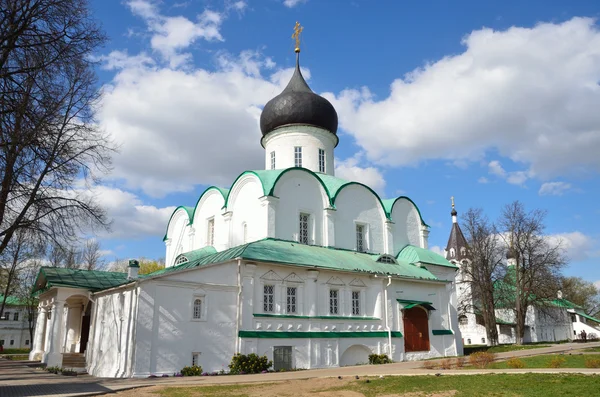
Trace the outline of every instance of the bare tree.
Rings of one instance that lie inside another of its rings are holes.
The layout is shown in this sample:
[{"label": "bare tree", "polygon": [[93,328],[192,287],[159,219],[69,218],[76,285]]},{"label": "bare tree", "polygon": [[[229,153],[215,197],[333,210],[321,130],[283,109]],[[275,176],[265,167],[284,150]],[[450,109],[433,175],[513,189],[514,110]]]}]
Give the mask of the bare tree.
[{"label": "bare tree", "polygon": [[498,345],[498,335],[495,312],[496,303],[495,298],[495,283],[504,276],[504,270],[501,243],[498,238],[494,227],[483,213],[482,209],[476,209],[470,208],[463,216],[463,225],[466,235],[471,262],[462,266],[463,278],[468,283],[469,301],[473,303],[472,311],[480,311],[485,325],[488,344],[493,345]]},{"label": "bare tree", "polygon": [[37,278],[40,269],[43,263],[38,259],[33,259],[27,263],[27,266],[20,270],[18,277],[18,285],[15,294],[19,299],[19,301],[25,304],[27,325],[30,337],[29,341],[33,341],[38,302],[36,297],[32,296],[31,292]]},{"label": "bare tree", "polygon": [[528,308],[533,305],[543,308],[548,305],[548,301],[555,298],[559,283],[561,269],[567,264],[560,241],[554,244],[544,233],[545,227],[544,220],[547,213],[538,209],[527,212],[522,202],[516,201],[505,206],[501,214],[499,224],[502,229],[501,235],[505,240],[505,245],[509,247],[510,255],[514,261],[514,267],[507,273],[508,280],[507,284],[511,285],[516,321],[517,343],[522,345],[525,332],[525,322]]},{"label": "bare tree", "polygon": [[99,96],[96,78],[90,55],[103,44],[105,37],[90,15],[88,0],[0,0],[0,243],[0,255],[4,252],[19,230],[32,231],[47,241],[62,244],[66,241],[74,241],[80,231],[109,226],[105,213],[88,190],[101,174],[108,171],[113,148],[107,134],[99,129],[94,121],[94,106]]},{"label": "bare tree", "polygon": [[95,239],[89,239],[84,243],[81,256],[82,262],[82,268],[89,270],[96,270],[104,266],[102,259],[101,247],[99,242]]},{"label": "bare tree", "polygon": [[0,317],[2,317],[4,311],[6,300],[12,293],[16,291],[18,286],[15,282],[18,278],[19,272],[26,266],[29,261],[37,255],[40,251],[35,237],[26,231],[18,231],[0,257],[0,266],[4,279],[2,284],[3,288],[3,298],[0,304]]},{"label": "bare tree", "polygon": [[593,282],[586,281],[579,277],[562,277],[560,289],[565,297],[570,301],[582,307],[586,313],[593,315],[600,313],[600,292]]}]

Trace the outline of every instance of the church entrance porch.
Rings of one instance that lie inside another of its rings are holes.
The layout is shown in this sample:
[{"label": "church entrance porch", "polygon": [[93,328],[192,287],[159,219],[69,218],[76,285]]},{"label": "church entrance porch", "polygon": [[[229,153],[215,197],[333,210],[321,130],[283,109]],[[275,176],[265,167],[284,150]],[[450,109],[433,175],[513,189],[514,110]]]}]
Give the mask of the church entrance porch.
[{"label": "church entrance porch", "polygon": [[410,352],[429,351],[430,349],[428,318],[428,314],[426,310],[418,305],[409,309],[404,310],[403,318],[404,328],[405,348],[405,352]]}]

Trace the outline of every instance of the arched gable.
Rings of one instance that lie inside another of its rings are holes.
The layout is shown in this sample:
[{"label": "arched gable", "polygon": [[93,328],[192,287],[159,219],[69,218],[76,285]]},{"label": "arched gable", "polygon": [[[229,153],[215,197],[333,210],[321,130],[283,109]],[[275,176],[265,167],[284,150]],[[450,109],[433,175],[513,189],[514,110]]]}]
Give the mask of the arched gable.
[{"label": "arched gable", "polygon": [[357,226],[362,224],[364,237],[363,242],[367,242],[362,248],[370,252],[385,252],[386,230],[385,224],[387,219],[384,208],[378,195],[371,189],[363,184],[355,182],[351,182],[345,184],[338,189],[332,200],[335,206],[336,211],[334,216],[335,228],[335,246],[341,248],[349,249],[353,250],[358,249],[357,244]]},{"label": "arched gable", "polygon": [[387,200],[388,210],[393,221],[392,230],[394,253],[398,253],[400,249],[408,245],[421,246],[420,238],[421,228],[426,225],[423,220],[420,211],[413,201],[407,197],[402,196],[395,199]]},{"label": "arched gable", "polygon": [[166,254],[166,263],[170,266],[173,262],[174,257],[183,252],[190,250],[189,233],[191,215],[193,212],[193,208],[189,207],[179,206],[173,213],[168,223],[166,233],[163,240],[165,241],[170,240]]},{"label": "arched gable", "polygon": [[368,186],[362,183],[358,182],[347,182],[339,187],[333,194],[331,201],[333,207],[336,208],[336,201],[341,192],[345,189],[349,187],[354,185],[361,186],[368,190],[377,200],[380,206],[383,216],[387,218],[388,216],[383,203],[381,199],[377,193],[372,189]]},{"label": "arched gable", "polygon": [[191,216],[192,223],[193,225],[198,208],[202,206],[201,204],[206,201],[207,198],[218,193],[222,198],[222,203],[221,208],[225,206],[225,202],[229,193],[229,189],[225,189],[214,186],[210,186],[202,193],[198,199]]},{"label": "arched gable", "polygon": [[246,171],[237,178],[230,190],[225,204],[227,211],[231,213],[231,219],[228,231],[223,231],[228,235],[229,246],[236,246],[244,243],[244,232],[247,241],[254,241],[266,237],[266,221],[265,212],[260,198],[264,196],[263,183],[257,173],[253,171]]},{"label": "arched gable", "polygon": [[193,217],[194,208],[185,206],[178,206],[173,212],[167,224],[167,228],[163,240],[164,241],[171,237],[172,237],[173,227],[178,221],[180,216],[186,216],[188,221],[187,221],[186,225],[190,224]]},{"label": "arched gable", "polygon": [[[213,187],[209,187],[200,197],[196,205],[192,221],[192,226],[194,230],[194,234],[191,249],[194,250],[210,245],[214,245],[220,249],[225,248],[227,241],[227,233],[224,233],[225,223],[221,214],[225,199],[223,193],[220,189]],[[209,241],[208,231],[209,227],[209,222],[212,222],[213,234],[213,242]]]},{"label": "arched gable", "polygon": [[398,202],[408,201],[415,209],[419,217],[421,224],[424,226],[430,227],[425,222],[420,211],[420,210],[413,200],[406,196],[400,196],[394,199],[390,199],[382,200],[384,206],[387,214],[390,219],[395,222],[396,221],[393,217],[392,214],[394,207]]}]

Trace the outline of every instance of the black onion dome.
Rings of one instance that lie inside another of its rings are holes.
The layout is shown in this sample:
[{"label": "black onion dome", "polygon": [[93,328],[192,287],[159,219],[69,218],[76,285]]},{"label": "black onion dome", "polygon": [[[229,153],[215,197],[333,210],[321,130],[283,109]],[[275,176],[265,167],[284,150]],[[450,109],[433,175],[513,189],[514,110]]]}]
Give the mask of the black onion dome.
[{"label": "black onion dome", "polygon": [[457,216],[457,212],[453,206],[451,213],[451,216]]},{"label": "black onion dome", "polygon": [[326,99],[318,95],[312,91],[302,76],[299,65],[299,54],[297,54],[296,67],[293,76],[282,93],[272,99],[264,106],[260,119],[260,126],[263,136],[272,131],[280,127],[288,125],[309,125],[319,127],[327,130],[334,134],[337,132],[338,122],[338,118],[337,113],[331,103]]}]

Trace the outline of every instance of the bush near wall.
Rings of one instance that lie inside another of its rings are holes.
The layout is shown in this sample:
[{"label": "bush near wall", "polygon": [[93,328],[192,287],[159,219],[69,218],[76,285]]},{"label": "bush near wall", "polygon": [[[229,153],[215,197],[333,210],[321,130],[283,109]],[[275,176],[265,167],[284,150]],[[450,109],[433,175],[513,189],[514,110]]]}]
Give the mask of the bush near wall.
[{"label": "bush near wall", "polygon": [[485,368],[495,360],[495,356],[493,353],[483,352],[477,352],[469,355],[469,361],[472,366],[483,369]]},{"label": "bush near wall", "polygon": [[266,356],[259,356],[254,353],[246,355],[240,354],[238,353],[233,356],[230,365],[229,363],[230,374],[254,374],[263,372],[268,371],[273,364]]},{"label": "bush near wall", "polygon": [[392,363],[392,360],[386,355],[388,354],[371,354],[368,356],[369,362],[369,364],[385,364]]},{"label": "bush near wall", "polygon": [[202,366],[193,365],[191,366],[187,366],[182,368],[180,372],[182,376],[201,376],[202,374]]}]

